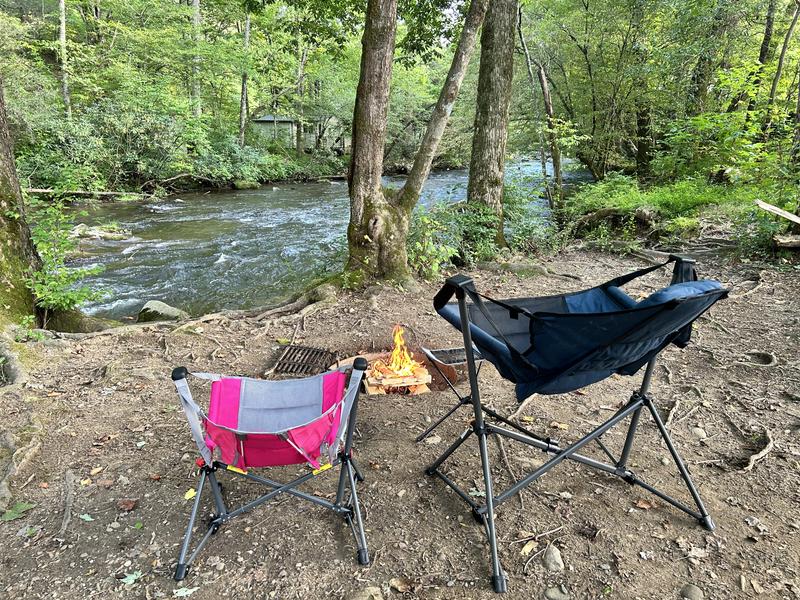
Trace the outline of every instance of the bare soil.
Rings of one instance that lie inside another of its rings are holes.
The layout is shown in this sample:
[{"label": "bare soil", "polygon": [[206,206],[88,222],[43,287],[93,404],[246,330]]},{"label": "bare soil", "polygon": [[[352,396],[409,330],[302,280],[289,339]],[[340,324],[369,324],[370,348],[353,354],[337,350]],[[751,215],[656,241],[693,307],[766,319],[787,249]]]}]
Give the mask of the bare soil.
[{"label": "bare soil", "polygon": [[[373,564],[358,567],[352,537],[344,522],[325,510],[283,497],[220,529],[180,587],[171,578],[191,503],[183,497],[196,483],[195,451],[169,375],[173,366],[258,377],[271,367],[281,351],[278,338],[328,348],[346,356],[389,348],[393,323],[407,325],[411,346],[447,347],[460,345],[458,332],[433,312],[431,300],[439,286],[427,283],[414,292],[375,287],[366,294],[341,293],[335,306],[268,328],[248,317],[204,322],[175,332],[156,328],[74,339],[57,339],[25,344],[28,383],[0,388],[1,461],[14,452],[18,469],[9,482],[13,500],[36,505],[16,519],[0,523],[0,598],[194,598],[492,598],[487,544],[483,532],[457,497],[422,471],[469,424],[470,412],[463,408],[426,443],[414,444],[415,436],[455,401],[443,388],[419,397],[381,396],[361,399],[356,454],[367,480],[360,485]],[[800,358],[800,272],[705,259],[699,270],[731,287],[731,295],[698,322],[690,347],[668,349],[656,369],[652,392],[670,427],[718,528],[714,533],[640,489],[573,463],[564,463],[497,511],[502,563],[509,576],[509,598],[553,598],[559,584],[571,598],[679,598],[686,584],[695,584],[707,598],[800,598]],[[574,250],[543,263],[554,275],[524,276],[493,270],[473,272],[478,288],[496,297],[547,294],[584,288],[645,265],[641,259]],[[614,377],[576,393],[534,398],[520,416],[522,424],[568,443],[609,416],[638,385],[639,377]],[[647,481],[689,501],[652,423],[643,421],[630,465]],[[506,441],[507,466],[492,442],[496,484],[500,490],[521,474],[544,461],[545,454]],[[477,496],[483,490],[475,442],[465,445],[447,464],[447,472]],[[512,387],[488,364],[479,376],[484,400],[506,415],[517,410]],[[261,491],[223,475],[227,499],[234,504]],[[548,543],[558,547],[566,567],[560,572],[547,571],[541,560]],[[634,290],[642,295],[667,284],[669,275],[664,271],[644,277]],[[307,490],[333,495],[336,479],[330,474],[313,479]],[[748,471],[748,459],[767,445],[767,433],[774,444]],[[604,437],[610,448],[621,448],[622,429]],[[306,468],[298,465],[271,474],[285,480]],[[124,576],[139,573],[134,583],[123,583]]]}]

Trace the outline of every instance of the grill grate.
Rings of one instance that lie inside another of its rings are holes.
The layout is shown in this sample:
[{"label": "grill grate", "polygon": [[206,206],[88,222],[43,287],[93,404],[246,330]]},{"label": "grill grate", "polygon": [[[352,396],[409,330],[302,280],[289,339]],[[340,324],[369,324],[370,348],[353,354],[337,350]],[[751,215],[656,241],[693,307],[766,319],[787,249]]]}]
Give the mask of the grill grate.
[{"label": "grill grate", "polygon": [[[466,353],[464,347],[459,348],[439,349],[432,350],[422,349],[429,358],[443,365],[453,366],[466,363]],[[473,346],[473,351],[476,362],[484,359],[478,349]]]},{"label": "grill grate", "polygon": [[327,370],[329,366],[337,362],[338,358],[336,353],[323,349],[305,346],[295,345],[288,345],[281,356],[273,369],[273,373],[278,374],[301,375],[315,375]]}]

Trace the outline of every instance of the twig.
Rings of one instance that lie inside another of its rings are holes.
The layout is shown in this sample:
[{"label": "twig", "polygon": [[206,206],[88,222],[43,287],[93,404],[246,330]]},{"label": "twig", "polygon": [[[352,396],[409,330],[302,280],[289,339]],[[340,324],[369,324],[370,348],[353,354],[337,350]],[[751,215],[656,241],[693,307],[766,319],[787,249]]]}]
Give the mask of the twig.
[{"label": "twig", "polygon": [[74,498],[74,490],[75,476],[71,470],[67,469],[65,473],[64,504],[64,512],[61,526],[58,532],[57,536],[62,537],[66,531],[71,519],[71,515]]},{"label": "twig", "polygon": [[[502,460],[514,483],[515,484],[519,481],[510,463],[502,438],[495,434],[494,438],[497,443],[501,456]],[[525,507],[523,495],[520,491],[517,497],[523,510]]]},{"label": "twig", "polygon": [[694,413],[699,407],[699,405],[695,405],[682,416],[679,418],[674,420],[676,424],[684,420]]},{"label": "twig", "polygon": [[763,449],[757,453],[750,456],[747,465],[739,472],[749,472],[755,467],[756,463],[766,457],[774,448],[774,440],[771,431],[766,427],[764,427],[764,433],[767,440],[767,443]]},{"label": "twig", "polygon": [[540,555],[544,553],[549,545],[548,543],[548,546],[546,546],[529,557],[529,558],[526,562],[523,568],[523,572],[526,576],[527,574],[527,570],[530,563],[533,559]]},{"label": "twig", "polygon": [[664,423],[665,428],[669,430],[674,417],[681,403],[681,399],[680,396],[677,396],[672,407],[670,409],[666,419]]}]

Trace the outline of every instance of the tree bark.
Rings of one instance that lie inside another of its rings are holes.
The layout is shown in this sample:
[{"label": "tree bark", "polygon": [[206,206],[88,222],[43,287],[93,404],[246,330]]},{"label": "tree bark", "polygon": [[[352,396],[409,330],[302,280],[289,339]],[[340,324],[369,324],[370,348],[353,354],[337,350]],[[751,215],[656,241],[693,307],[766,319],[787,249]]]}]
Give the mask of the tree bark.
[{"label": "tree bark", "polygon": [[[792,162],[795,168],[798,169],[800,176],[800,68],[799,66],[797,81],[798,81],[797,92],[797,101],[794,119],[794,134],[792,152]],[[800,214],[800,205],[798,205],[798,214]]]},{"label": "tree bark", "polygon": [[248,70],[249,62],[248,57],[250,38],[251,17],[249,11],[246,12],[243,36],[243,47],[246,64],[242,71],[241,80],[240,110],[239,119],[239,135],[238,139],[240,148],[245,146],[245,134],[247,123],[249,107],[248,106]]},{"label": "tree bark", "polygon": [[404,186],[398,191],[382,190],[381,185],[389,95],[396,23],[397,0],[368,0],[367,19],[362,42],[363,49],[353,128],[349,180],[351,211],[348,233],[349,257],[346,270],[360,274],[363,279],[386,279],[403,280],[409,277],[406,243],[411,214],[427,177],[467,68],[489,0],[475,0],[471,3],[451,65],[417,153],[410,173]]},{"label": "tree bark", "polygon": [[517,17],[516,0],[493,0],[488,9],[481,36],[481,52],[475,121],[467,196],[468,203],[484,205],[496,216],[495,231],[495,242],[501,246],[506,246],[503,228],[503,213],[504,169],[514,56],[514,32]]},{"label": "tree bark", "polygon": [[59,50],[61,66],[61,89],[64,106],[67,119],[71,119],[72,111],[68,78],[68,58],[66,40],[66,9],[65,0],[59,0]]},{"label": "tree bark", "polygon": [[424,183],[429,175],[434,158],[465,76],[476,44],[477,34],[486,15],[489,0],[472,0],[462,30],[459,41],[446,78],[415,157],[411,170],[399,196],[401,203],[411,210],[417,203]]},{"label": "tree bark", "polygon": [[777,94],[777,89],[781,78],[788,46],[800,16],[800,0],[795,0],[795,7],[790,25],[785,34],[774,77],[771,86],[766,108],[766,117],[762,127],[763,134],[767,136],[772,123],[771,110]]},{"label": "tree bark", "polygon": [[714,72],[718,47],[722,45],[724,35],[733,24],[729,11],[735,4],[734,0],[718,0],[717,6],[714,13],[710,30],[707,37],[710,41],[708,46],[701,51],[692,74],[689,90],[687,112],[688,116],[697,116],[705,110],[708,92]]},{"label": "tree bark", "polygon": [[295,130],[295,148],[297,156],[302,156],[304,152],[304,109],[303,98],[305,90],[305,66],[307,59],[308,48],[301,49],[299,39],[298,41],[298,65],[296,85],[296,108],[297,116]]},{"label": "tree bark", "polygon": [[26,275],[40,266],[40,261],[32,242],[25,214],[25,209],[16,172],[12,143],[5,106],[3,91],[3,82],[0,78],[0,316],[0,326],[5,326],[4,317],[12,321],[18,321],[21,317],[34,314],[34,298],[25,283]]},{"label": "tree bark", "polygon": [[653,144],[651,126],[651,117],[650,106],[647,104],[643,104],[638,108],[636,117],[637,125],[636,167],[637,171],[637,176],[640,181],[646,181],[650,175],[650,165],[652,157],[652,148]]},{"label": "tree bark", "polygon": [[[555,114],[546,70],[543,64],[536,62],[536,77],[542,95],[546,119],[546,136],[548,141],[549,151],[553,167],[553,176],[554,186],[552,190],[547,182],[546,161],[542,163],[542,175],[545,182],[547,195],[549,202],[557,223],[561,224],[564,209],[563,202],[563,182],[560,147],[556,127]],[[523,18],[523,9],[521,4],[518,11],[517,29],[524,57],[532,93],[536,86],[533,69],[533,62],[523,32],[522,22]]]},{"label": "tree bark", "polygon": [[198,52],[198,48],[200,39],[201,15],[201,11],[200,0],[192,0],[192,35],[194,46],[194,55],[192,63],[192,73],[191,94],[192,110],[195,117],[199,118],[202,114],[201,95],[200,72],[200,57]]},{"label": "tree bark", "polygon": [[[765,29],[760,48],[758,60],[759,66],[748,75],[747,82],[748,87],[752,86],[752,88],[757,90],[760,85],[763,74],[764,68],[768,61],[770,56],[772,36],[773,36],[775,15],[777,4],[777,0],[769,0],[765,21]],[[732,100],[728,107],[727,112],[730,113],[736,111],[741,103],[749,97],[747,110],[749,120],[749,115],[755,108],[755,96],[750,96],[749,92],[746,88]]]},{"label": "tree bark", "polygon": [[349,254],[346,270],[366,278],[405,278],[408,274],[405,236],[398,236],[396,232],[407,231],[408,217],[405,211],[399,211],[383,191],[381,181],[395,41],[397,14],[397,0],[368,0],[363,36],[359,83],[357,90],[352,129],[351,162],[348,177],[350,201],[350,220],[348,228],[348,242]]}]

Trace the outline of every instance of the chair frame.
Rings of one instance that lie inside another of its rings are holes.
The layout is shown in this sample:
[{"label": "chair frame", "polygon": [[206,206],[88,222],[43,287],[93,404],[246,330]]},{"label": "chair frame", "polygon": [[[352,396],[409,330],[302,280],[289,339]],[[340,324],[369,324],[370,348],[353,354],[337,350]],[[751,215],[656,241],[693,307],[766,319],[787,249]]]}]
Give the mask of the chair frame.
[{"label": "chair frame", "polygon": [[[351,530],[357,547],[356,557],[359,565],[368,565],[370,561],[359,497],[357,491],[357,482],[364,482],[364,477],[352,455],[353,438],[356,422],[359,395],[364,387],[355,396],[348,419],[344,447],[333,461],[285,483],[273,480],[216,460],[208,464],[202,457],[196,460],[199,470],[199,478],[193,505],[183,540],[174,577],[175,581],[181,581],[186,577],[191,565],[213,535],[228,522],[283,494],[290,495],[330,510],[344,518]],[[223,497],[223,489],[216,476],[221,470],[236,476],[269,487],[269,491],[237,508],[229,508]],[[339,471],[336,497],[333,501],[296,489],[300,485],[337,467]],[[201,504],[203,493],[206,487],[210,488],[215,512],[211,513],[207,520],[207,530],[190,554],[191,543]],[[185,379],[187,372],[183,367],[173,371],[173,380]],[[355,368],[366,367],[366,360]],[[345,495],[349,489],[349,498]]]},{"label": "chair frame", "polygon": [[[649,392],[650,385],[657,355],[648,362],[639,390],[633,392],[628,402],[610,418],[566,448],[562,448],[555,439],[542,437],[498,414],[482,404],[477,378],[478,372],[474,356],[465,288],[473,284],[471,279],[462,275],[450,278],[447,282],[456,288],[455,293],[459,307],[470,388],[470,395],[463,397],[459,394],[459,402],[445,418],[463,404],[471,403],[474,417],[471,424],[425,471],[426,475],[438,478],[454,491],[470,508],[474,518],[483,525],[489,542],[492,573],[491,580],[494,591],[500,593],[507,592],[507,576],[500,565],[495,522],[495,508],[518,494],[564,460],[572,460],[608,474],[619,477],[629,484],[638,486],[694,518],[707,530],[712,531],[715,527],[686,466],[679,454]],[[627,466],[643,409],[651,416],[695,505],[696,510],[642,480]],[[499,494],[495,494],[488,449],[488,438],[493,434],[543,451],[553,457]],[[484,481],[485,503],[479,504],[441,469],[446,460],[474,435],[477,439]],[[621,453],[616,458],[600,438],[629,417],[630,421]],[[579,453],[581,449],[592,441],[597,443],[610,462],[603,462]],[[496,422],[487,422],[484,415]]]}]

